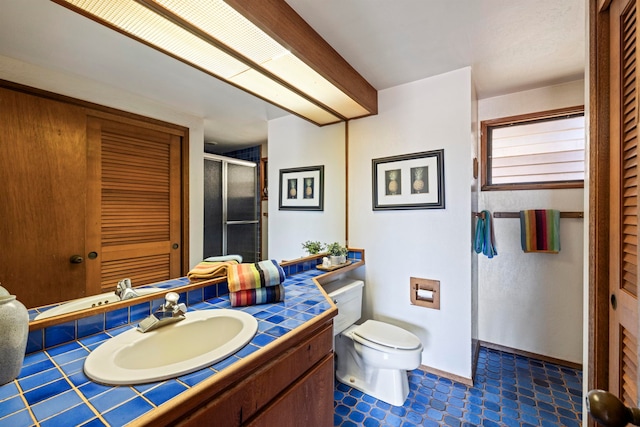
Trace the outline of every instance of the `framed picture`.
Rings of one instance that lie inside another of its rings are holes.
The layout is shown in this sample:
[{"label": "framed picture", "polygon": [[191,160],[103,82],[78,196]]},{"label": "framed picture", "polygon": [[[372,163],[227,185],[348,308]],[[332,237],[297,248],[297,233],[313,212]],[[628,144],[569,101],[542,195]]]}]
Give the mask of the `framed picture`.
[{"label": "framed picture", "polygon": [[279,210],[323,210],[324,166],[313,166],[309,167],[286,169],[281,169],[279,176]]},{"label": "framed picture", "polygon": [[439,209],[444,209],[445,205],[444,182],[444,149],[383,158],[372,160],[373,204],[373,210]]}]

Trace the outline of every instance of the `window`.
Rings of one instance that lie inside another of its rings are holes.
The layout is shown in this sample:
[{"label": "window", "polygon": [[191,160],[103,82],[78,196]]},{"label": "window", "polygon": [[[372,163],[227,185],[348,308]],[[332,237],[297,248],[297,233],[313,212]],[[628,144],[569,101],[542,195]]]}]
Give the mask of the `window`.
[{"label": "window", "polygon": [[584,184],[585,142],[584,106],[574,107],[485,121],[481,122],[481,148],[483,159],[482,190],[546,189],[553,188],[582,188]]}]

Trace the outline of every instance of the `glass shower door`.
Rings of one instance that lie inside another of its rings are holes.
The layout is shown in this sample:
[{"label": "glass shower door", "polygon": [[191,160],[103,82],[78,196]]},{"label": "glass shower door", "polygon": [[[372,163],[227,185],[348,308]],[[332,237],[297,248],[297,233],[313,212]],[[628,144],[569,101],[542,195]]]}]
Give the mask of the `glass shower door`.
[{"label": "glass shower door", "polygon": [[242,255],[244,262],[259,262],[259,228],[257,188],[257,169],[254,163],[206,154],[205,159],[204,176],[205,180],[204,217],[204,258],[217,255],[236,254]]},{"label": "glass shower door", "polygon": [[256,168],[254,167],[231,163],[227,163],[227,169],[226,220],[226,252],[230,254],[238,254],[242,255],[244,262],[257,262],[259,253],[258,240],[258,216],[256,187],[257,183]]}]

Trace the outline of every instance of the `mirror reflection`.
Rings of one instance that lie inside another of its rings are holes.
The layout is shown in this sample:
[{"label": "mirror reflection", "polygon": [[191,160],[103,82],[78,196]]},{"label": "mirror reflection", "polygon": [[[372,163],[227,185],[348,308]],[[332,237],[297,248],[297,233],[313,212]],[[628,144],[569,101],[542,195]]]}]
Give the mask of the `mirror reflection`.
[{"label": "mirror reflection", "polygon": [[[29,320],[42,320],[57,316],[71,313],[75,311],[98,307],[112,303],[125,300],[115,292],[113,293],[105,293],[93,296],[90,296],[50,306],[39,307],[34,312],[35,316]],[[141,287],[131,291],[126,300],[164,291],[160,288],[150,287]]]},{"label": "mirror reflection", "polygon": [[127,277],[137,286],[182,276],[187,262],[188,249],[182,243],[188,220],[182,194],[186,192],[189,177],[185,171],[188,160],[182,153],[186,130],[172,125],[155,123],[141,117],[133,119],[120,112],[101,117],[102,108],[82,108],[77,101],[51,96],[35,90],[25,93],[11,87],[3,87],[0,92],[3,101],[0,122],[11,144],[4,144],[0,164],[3,185],[2,192],[0,240],[13,251],[3,251],[0,267],[0,281],[28,308],[95,295],[119,293],[118,282]]},{"label": "mirror reflection", "polygon": [[[70,12],[52,2],[24,1],[8,3],[3,10],[3,19],[14,24],[1,28],[0,47],[0,123],[3,129],[2,155],[0,159],[0,218],[0,239],[5,249],[0,255],[0,281],[29,309],[78,299],[92,303],[114,299],[118,281],[129,276],[133,288],[183,277],[191,265],[205,257],[222,253],[242,253],[248,262],[257,256],[266,257],[266,192],[260,201],[260,190],[250,219],[242,212],[227,225],[228,237],[240,232],[243,239],[227,239],[227,252],[203,250],[203,151],[222,153],[259,146],[257,162],[266,157],[267,120],[283,117],[289,113],[144,46]],[[253,235],[250,248],[231,246]],[[249,200],[242,189],[238,199]],[[242,222],[259,220],[258,226]]]},{"label": "mirror reflection", "polygon": [[[38,91],[23,93],[11,87],[0,88],[0,93],[5,101],[2,118],[3,127],[16,143],[7,148],[0,161],[3,178],[3,199],[12,201],[0,205],[0,214],[3,218],[0,237],[7,246],[20,249],[5,252],[0,267],[0,276],[8,289],[28,308],[43,307],[37,320],[64,313],[124,300],[143,292],[138,287],[184,276],[189,267],[188,246],[182,242],[189,220],[185,194],[190,177],[186,174],[188,159],[183,153],[185,129],[138,120],[113,115],[108,120],[91,117],[84,108],[56,99],[48,99]],[[204,203],[204,247],[201,258],[229,253],[240,254],[248,262],[254,262],[267,255],[260,245],[263,228],[259,221],[261,206],[257,163],[203,153],[205,198]],[[44,315],[44,306],[65,301],[74,301],[48,313]],[[262,149],[258,146],[237,155],[249,152],[260,162]],[[123,289],[123,277],[130,277]]]}]

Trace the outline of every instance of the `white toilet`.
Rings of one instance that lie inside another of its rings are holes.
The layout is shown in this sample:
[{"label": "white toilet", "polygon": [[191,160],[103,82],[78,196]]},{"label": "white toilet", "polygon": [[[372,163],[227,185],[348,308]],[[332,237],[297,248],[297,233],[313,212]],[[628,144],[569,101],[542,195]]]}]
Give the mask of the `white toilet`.
[{"label": "white toilet", "polygon": [[334,338],[337,363],[336,378],[341,382],[380,400],[396,406],[403,405],[409,393],[407,370],[417,369],[421,362],[422,344],[417,336],[399,327],[379,321],[369,320],[360,325],[354,325],[361,317],[363,281],[345,278],[328,283],[322,286],[338,307],[338,315],[334,319]]}]

